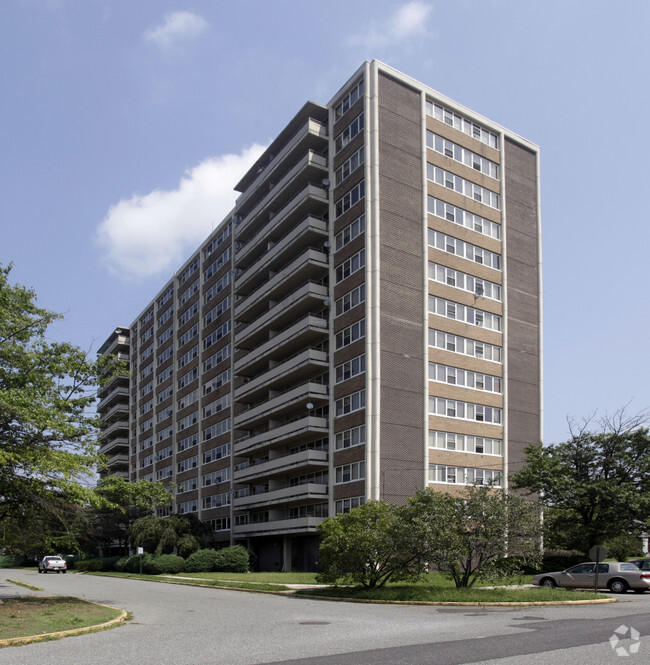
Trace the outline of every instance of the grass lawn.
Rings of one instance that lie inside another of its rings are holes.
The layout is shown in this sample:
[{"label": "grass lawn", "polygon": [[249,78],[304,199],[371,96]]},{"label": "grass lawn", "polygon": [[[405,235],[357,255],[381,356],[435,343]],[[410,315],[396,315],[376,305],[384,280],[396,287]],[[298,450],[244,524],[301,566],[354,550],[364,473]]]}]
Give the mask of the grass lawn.
[{"label": "grass lawn", "polygon": [[19,598],[7,599],[0,605],[0,639],[16,638],[69,630],[105,623],[119,616],[121,611],[70,597],[23,597]]},{"label": "grass lawn", "polygon": [[[193,579],[198,584],[212,586],[254,590],[271,591],[277,591],[288,590],[289,588],[280,584],[270,584],[249,579],[248,574],[206,573],[181,573],[176,576],[139,574],[135,573],[108,571],[110,572],[92,572],[84,573],[90,575],[111,576],[123,578],[128,578],[153,581],[164,583],[190,583]],[[233,580],[222,578],[221,575],[233,575]],[[184,578],[191,577],[190,580]]]}]

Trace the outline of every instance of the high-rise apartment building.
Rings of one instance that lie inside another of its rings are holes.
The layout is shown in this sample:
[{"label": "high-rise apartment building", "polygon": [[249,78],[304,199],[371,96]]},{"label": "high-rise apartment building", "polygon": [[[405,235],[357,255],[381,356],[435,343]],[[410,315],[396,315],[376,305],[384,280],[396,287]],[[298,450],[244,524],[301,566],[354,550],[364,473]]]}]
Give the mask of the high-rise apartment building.
[{"label": "high-rise apartment building", "polygon": [[236,207],[158,293],[128,329],[117,328],[102,351],[129,353],[131,376],[127,397],[122,383],[103,387],[99,409],[106,427],[102,441],[111,471],[174,484],[174,512],[193,513],[212,524],[217,542],[246,544],[257,553],[261,569],[312,569],[317,555],[316,526],[326,517],[374,499],[403,502],[422,486],[456,492],[471,483],[507,483],[508,474],[522,465],[523,447],[541,439],[541,286],[538,147],[524,139],[380,62],[365,63],[327,104],[306,103],[239,182]]}]

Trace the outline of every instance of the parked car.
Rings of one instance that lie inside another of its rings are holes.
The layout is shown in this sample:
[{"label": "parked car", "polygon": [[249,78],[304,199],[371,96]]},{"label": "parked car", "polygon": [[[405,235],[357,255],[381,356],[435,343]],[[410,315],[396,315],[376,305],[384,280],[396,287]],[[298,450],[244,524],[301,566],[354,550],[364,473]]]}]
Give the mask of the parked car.
[{"label": "parked car", "polygon": [[67,571],[67,563],[61,556],[46,556],[38,563],[38,573],[46,573],[50,571],[55,571],[58,573],[62,572],[65,574]]},{"label": "parked car", "polygon": [[644,559],[639,559],[631,560],[630,563],[633,563],[643,570],[650,570],[650,558],[642,558]]},{"label": "parked car", "polygon": [[[607,589],[615,593],[624,593],[631,589],[638,593],[642,593],[650,588],[650,573],[640,569],[633,562],[606,562],[598,564],[598,587]],[[539,574],[533,577],[532,584],[545,587],[593,588],[595,584],[596,563],[592,562],[587,562],[569,568],[563,571]]]}]

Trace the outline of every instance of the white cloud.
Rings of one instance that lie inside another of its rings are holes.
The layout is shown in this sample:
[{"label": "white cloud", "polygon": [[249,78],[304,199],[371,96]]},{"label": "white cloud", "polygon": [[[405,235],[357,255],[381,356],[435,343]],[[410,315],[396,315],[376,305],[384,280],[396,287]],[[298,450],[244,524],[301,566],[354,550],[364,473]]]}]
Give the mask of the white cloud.
[{"label": "white cloud", "polygon": [[208,23],[201,16],[185,11],[180,11],[166,15],[163,24],[147,30],[144,34],[145,40],[152,42],[165,50],[177,42],[193,38],[199,35],[208,27]]},{"label": "white cloud", "polygon": [[255,144],[238,155],[230,154],[205,160],[185,173],[177,188],[170,191],[156,190],[144,195],[135,195],[112,206],[97,229],[97,240],[105,252],[104,260],[112,271],[126,277],[144,277],[175,269],[208,235],[214,226],[221,222],[232,208],[238,195],[233,188],[246,171],[262,153],[265,147]]},{"label": "white cloud", "polygon": [[384,47],[399,43],[418,34],[426,34],[426,23],[433,7],[428,3],[421,0],[414,0],[401,6],[382,25],[372,24],[367,32],[358,34],[351,38],[352,43],[359,44],[368,48],[375,48]]}]

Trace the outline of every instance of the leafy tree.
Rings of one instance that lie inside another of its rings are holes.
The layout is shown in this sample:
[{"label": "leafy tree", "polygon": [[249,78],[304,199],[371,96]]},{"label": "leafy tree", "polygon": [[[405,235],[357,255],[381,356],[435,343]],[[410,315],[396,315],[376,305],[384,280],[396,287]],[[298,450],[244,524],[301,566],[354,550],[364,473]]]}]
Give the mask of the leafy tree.
[{"label": "leafy tree", "polygon": [[549,446],[531,445],[526,450],[527,465],[512,478],[513,486],[539,495],[541,503],[550,508],[551,539],[554,545],[588,552],[591,546],[629,534],[638,534],[650,527],[650,435],[648,429],[641,426],[642,416],[626,417],[621,409],[614,417],[600,420],[598,431],[588,431],[589,421],[565,442]]},{"label": "leafy tree", "polygon": [[13,516],[19,519],[28,505],[43,511],[49,510],[51,497],[64,497],[67,502],[83,505],[94,500],[91,478],[100,459],[97,442],[95,417],[90,408],[94,404],[97,381],[107,371],[105,361],[90,361],[83,350],[68,343],[50,342],[46,335],[49,325],[61,316],[37,306],[35,293],[30,289],[9,283],[10,268],[0,267],[0,520]]},{"label": "leafy tree", "polygon": [[177,551],[181,556],[187,556],[199,548],[199,542],[192,533],[190,521],[183,516],[173,515],[164,518],[153,515],[148,515],[135,521],[128,530],[128,534],[133,545],[143,547],[147,552],[151,552],[156,555],[173,553]]},{"label": "leafy tree", "polygon": [[338,583],[357,584],[368,588],[381,587],[389,581],[415,579],[425,570],[417,543],[411,536],[412,532],[406,529],[403,515],[406,508],[381,501],[370,501],[346,513],[328,518],[318,526],[318,532],[321,539],[319,554],[319,572],[317,578],[321,583]]},{"label": "leafy tree", "polygon": [[470,486],[463,497],[428,489],[420,490],[409,501],[408,530],[420,537],[423,556],[452,579],[457,587],[470,587],[481,577],[493,577],[499,573],[498,561],[504,556],[515,557],[520,566],[535,565],[540,561],[541,532],[539,511],[537,505],[521,497],[489,486]]}]

